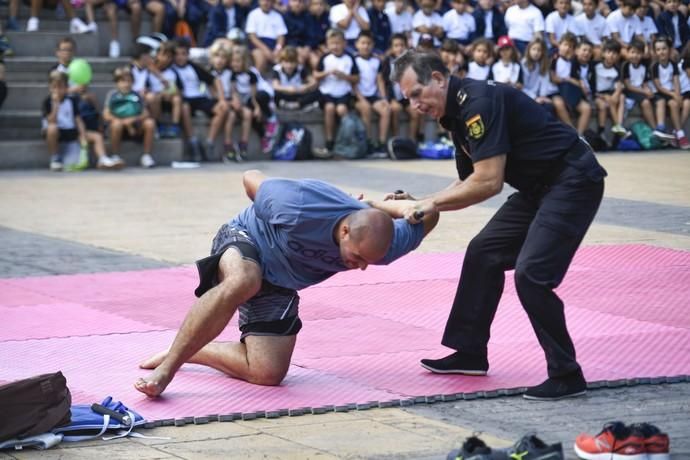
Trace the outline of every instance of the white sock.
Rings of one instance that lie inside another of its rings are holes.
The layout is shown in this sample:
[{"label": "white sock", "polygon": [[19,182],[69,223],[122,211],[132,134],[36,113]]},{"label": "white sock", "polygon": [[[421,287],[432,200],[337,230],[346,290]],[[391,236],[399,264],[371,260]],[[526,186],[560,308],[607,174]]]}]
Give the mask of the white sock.
[{"label": "white sock", "polygon": [[683,129],[680,129],[676,131],[676,137],[679,139],[686,136]]}]

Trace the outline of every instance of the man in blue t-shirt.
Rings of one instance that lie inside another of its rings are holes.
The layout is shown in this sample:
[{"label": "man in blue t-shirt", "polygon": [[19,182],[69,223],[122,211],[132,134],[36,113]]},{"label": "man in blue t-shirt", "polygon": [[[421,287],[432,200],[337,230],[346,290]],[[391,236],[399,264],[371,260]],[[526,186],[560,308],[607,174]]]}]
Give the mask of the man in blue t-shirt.
[{"label": "man in blue t-shirt", "polygon": [[[154,369],[154,373],[135,382],[136,389],[153,398],[161,394],[184,362],[207,365],[236,378],[263,385],[278,385],[286,375],[301,323],[298,313],[299,299],[298,290],[317,284],[339,272],[351,269],[365,270],[369,264],[387,265],[416,248],[438,222],[438,212],[430,212],[423,216],[420,223],[410,224],[403,218],[403,210],[411,204],[405,200],[361,201],[322,181],[309,179],[299,180],[268,178],[257,170],[244,173],[243,181],[246,192],[253,204],[222,226],[214,239],[210,256],[197,262],[200,281],[195,293],[199,298],[189,312],[169,351],[159,353],[141,364],[141,368]],[[237,309],[239,312],[240,342],[212,342],[229,322]]]}]

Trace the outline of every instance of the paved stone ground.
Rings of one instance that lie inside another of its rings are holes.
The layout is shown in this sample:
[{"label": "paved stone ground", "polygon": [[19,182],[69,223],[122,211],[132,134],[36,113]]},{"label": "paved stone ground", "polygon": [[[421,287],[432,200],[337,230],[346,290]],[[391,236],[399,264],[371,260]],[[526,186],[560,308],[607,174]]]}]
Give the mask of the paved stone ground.
[{"label": "paved stone ground", "polygon": [[[13,277],[143,269],[190,263],[208,251],[211,236],[222,222],[246,205],[239,180],[243,170],[256,166],[270,175],[323,178],[351,192],[377,196],[400,187],[419,195],[447,185],[455,175],[452,162],[379,162],[262,163],[230,166],[210,165],[200,170],[182,171],[162,168],[148,172],[132,168],[115,175],[92,171],[74,175],[42,172],[0,172],[0,277]],[[690,459],[690,383],[593,390],[583,399],[540,404],[512,397],[331,414],[156,429],[146,434],[172,437],[168,440],[127,439],[110,442],[106,451],[101,441],[67,445],[45,452],[0,452],[0,458],[144,458],[329,458],[440,459],[472,432],[479,432],[489,444],[504,447],[527,432],[535,431],[548,442],[563,441],[568,458],[575,458],[570,445],[580,431],[597,432],[606,421],[621,419],[628,423],[648,421],[659,425],[672,436],[673,459]],[[600,157],[610,174],[605,201],[584,244],[641,243],[690,250],[690,154],[665,152],[648,154],[614,154]],[[422,245],[421,252],[462,250],[505,198],[507,192],[474,208],[444,215],[438,227]],[[625,351],[603,349],[602,353]]]}]

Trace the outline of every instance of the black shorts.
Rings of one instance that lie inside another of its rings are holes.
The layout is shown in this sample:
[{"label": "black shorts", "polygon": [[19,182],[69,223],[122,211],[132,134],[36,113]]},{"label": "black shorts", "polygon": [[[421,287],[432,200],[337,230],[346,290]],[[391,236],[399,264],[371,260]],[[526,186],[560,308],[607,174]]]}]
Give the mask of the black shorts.
[{"label": "black shorts", "polygon": [[[302,324],[298,314],[299,304],[299,296],[296,290],[280,287],[263,280],[260,291],[253,297],[239,306],[239,326],[241,333],[240,341],[244,341],[245,337],[249,335],[270,336],[286,336],[295,335],[300,331]],[[196,262],[200,280],[199,285],[195,291],[195,296],[200,297],[209,290],[218,285],[218,264],[225,251],[231,248],[239,252],[243,259],[253,261],[261,268],[262,264],[258,248],[248,232],[225,223],[219,230],[214,238],[210,256]]]},{"label": "black shorts", "polygon": [[184,101],[189,104],[192,116],[195,116],[196,111],[200,111],[206,114],[211,119],[214,115],[213,111],[216,104],[216,101],[207,97],[199,97],[197,98],[185,98]]},{"label": "black shorts", "polygon": [[654,100],[655,102],[661,100],[663,100],[667,102],[673,99],[672,98],[672,97],[667,95],[663,93],[657,92],[654,96]]},{"label": "black shorts", "polygon": [[690,99],[690,91],[685,91],[687,92],[682,93],[682,97],[685,99]]},{"label": "black shorts", "polygon": [[381,97],[377,95],[372,95],[374,96],[366,96],[365,98],[369,103],[373,105],[376,102],[382,99]]},{"label": "black shorts", "polygon": [[343,104],[350,108],[352,100],[352,95],[348,94],[344,96],[340,97],[336,97],[329,95],[321,93],[319,100],[319,105],[322,111],[327,103],[332,103],[335,105]]},{"label": "black shorts", "polygon": [[166,100],[162,100],[161,103],[161,111],[167,113],[171,113],[173,110],[173,106],[171,101]]},{"label": "black shorts", "polygon": [[644,100],[648,100],[649,98],[645,95],[640,93],[629,91],[626,90],[624,94],[626,98],[633,100],[637,104],[641,104]]},{"label": "black shorts", "polygon": [[62,143],[63,142],[72,142],[77,140],[79,136],[78,130],[76,129],[59,129],[59,134],[58,141]]}]

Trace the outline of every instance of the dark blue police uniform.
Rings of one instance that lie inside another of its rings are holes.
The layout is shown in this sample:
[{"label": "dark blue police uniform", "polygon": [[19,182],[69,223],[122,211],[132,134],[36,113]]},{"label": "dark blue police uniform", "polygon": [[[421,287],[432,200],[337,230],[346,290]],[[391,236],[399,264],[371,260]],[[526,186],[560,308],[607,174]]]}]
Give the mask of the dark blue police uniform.
[{"label": "dark blue police uniform", "polygon": [[553,115],[522,92],[504,84],[451,77],[445,111],[441,124],[451,132],[456,148],[456,160],[459,177],[463,180],[473,172],[473,163],[498,155],[506,154],[505,181],[517,190],[508,199],[468,246],[455,298],[442,341],[443,345],[463,352],[486,357],[491,325],[504,287],[505,271],[515,269],[515,283],[518,295],[546,355],[549,377],[556,378],[580,371],[573,344],[566,327],[563,303],[554,290],[562,281],[574,255],[597,211],[603,195],[605,171],[598,163],[589,145],[579,138],[575,130],[556,120]]}]

